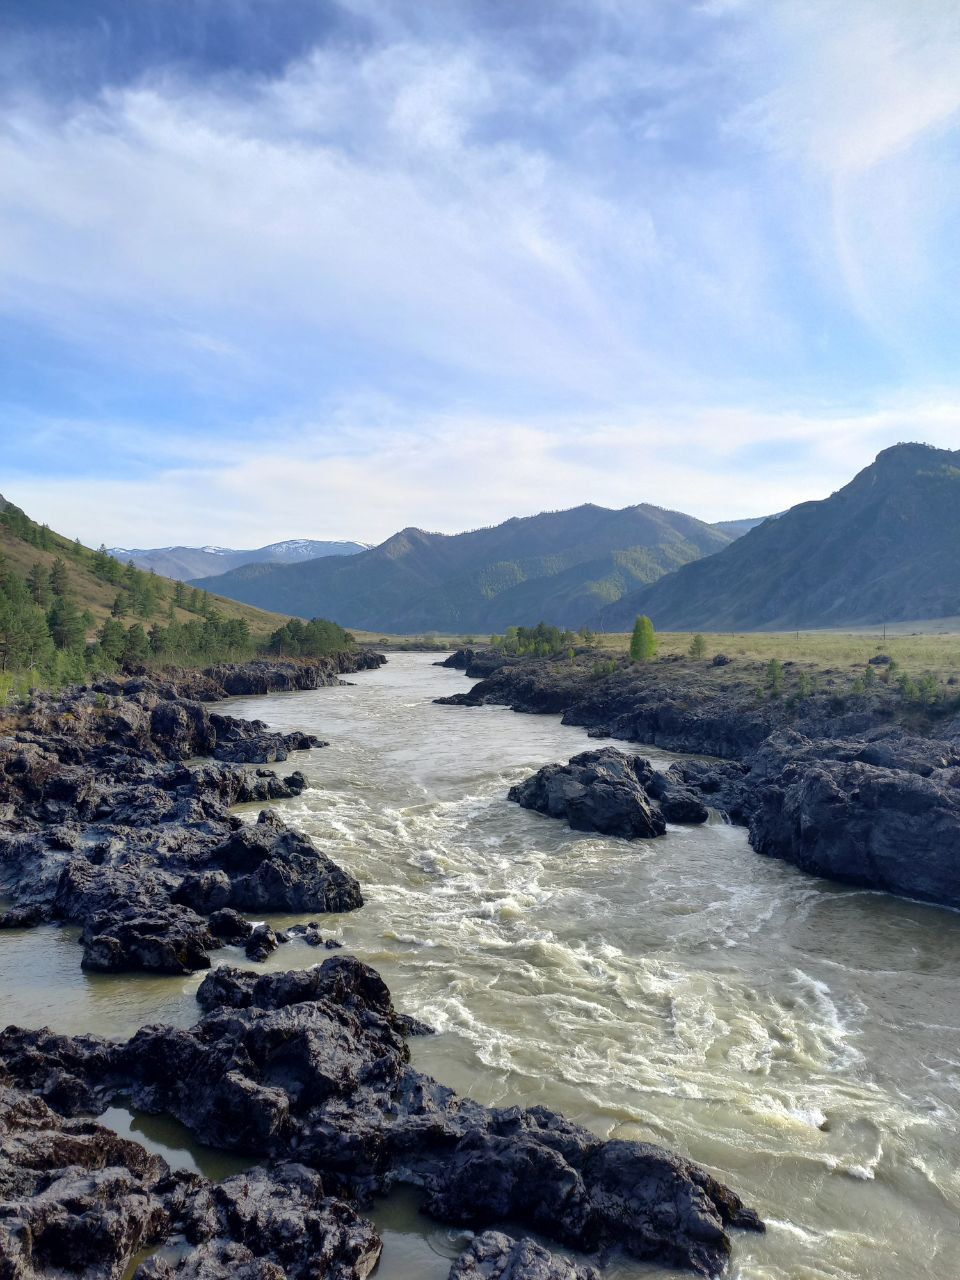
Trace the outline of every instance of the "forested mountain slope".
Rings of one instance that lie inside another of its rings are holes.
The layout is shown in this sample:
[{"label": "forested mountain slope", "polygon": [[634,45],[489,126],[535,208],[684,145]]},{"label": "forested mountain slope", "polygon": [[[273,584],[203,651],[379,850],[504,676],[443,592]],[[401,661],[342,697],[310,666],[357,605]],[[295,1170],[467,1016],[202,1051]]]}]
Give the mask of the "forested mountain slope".
[{"label": "forested mountain slope", "polygon": [[728,545],[732,535],[689,516],[644,504],[616,511],[589,504],[574,509],[509,520],[497,526],[454,535],[429,533],[415,528],[404,529],[378,546],[356,556],[320,559],[294,565],[249,565],[230,573],[198,580],[200,586],[258,606],[305,616],[321,613],[358,628],[404,633],[425,631],[496,631],[514,623],[541,619],[575,628],[634,587]]},{"label": "forested mountain slope", "polygon": [[607,630],[629,627],[638,613],[647,615],[663,630],[717,630],[817,628],[934,618],[960,614],[960,453],[920,444],[900,444],[882,451],[873,463],[828,498],[799,505],[758,525],[718,554],[686,566],[646,588],[631,592],[598,613]]}]

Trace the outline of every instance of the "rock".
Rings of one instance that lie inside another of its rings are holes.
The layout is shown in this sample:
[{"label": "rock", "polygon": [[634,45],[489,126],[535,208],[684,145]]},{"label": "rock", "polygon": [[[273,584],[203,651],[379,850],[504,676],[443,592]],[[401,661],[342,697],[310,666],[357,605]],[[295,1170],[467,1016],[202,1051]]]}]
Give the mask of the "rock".
[{"label": "rock", "polygon": [[304,734],[276,734],[263,724],[210,713],[202,702],[182,697],[175,684],[145,676],[135,680],[102,682],[98,691],[76,689],[42,699],[0,743],[0,892],[11,900],[0,917],[0,927],[29,927],[51,918],[81,925],[85,968],[113,972],[136,969],[180,974],[209,967],[209,952],[226,940],[247,941],[235,919],[227,933],[212,931],[205,918],[223,910],[339,912],[356,908],[363,902],[358,883],[269,810],[247,827],[226,806],[297,795],[307,786],[304,774],[295,771],[282,779],[266,768],[246,769],[214,759],[187,765],[183,759],[202,751],[245,762],[280,758],[317,741]]},{"label": "rock", "polygon": [[677,776],[669,772],[661,773],[652,770],[645,783],[645,788],[648,794],[657,801],[662,815],[667,822],[682,824],[701,824],[709,818],[708,808],[691,788],[678,781]]},{"label": "rock", "polygon": [[665,820],[651,802],[642,782],[651,774],[648,764],[609,748],[579,754],[566,765],[546,765],[531,778],[509,789],[508,799],[556,818],[565,818],[573,829],[629,838],[648,838],[665,834]]},{"label": "rock", "polygon": [[[396,1011],[380,975],[349,956],[335,956],[313,970],[260,974],[221,967],[206,976],[197,994],[206,1015],[193,1027],[146,1026],[125,1044],[9,1028],[0,1033],[0,1063],[19,1087],[32,1089],[68,1110],[99,1107],[122,1095],[140,1110],[171,1115],[189,1127],[199,1141],[269,1161],[294,1161],[320,1173],[327,1195],[364,1199],[402,1181],[423,1189],[426,1210],[445,1221],[480,1228],[510,1221],[586,1253],[619,1245],[636,1256],[714,1276],[730,1254],[729,1227],[763,1229],[755,1214],[696,1164],[646,1143],[606,1142],[544,1107],[491,1109],[465,1098],[412,1068],[406,1039],[412,1024]],[[251,1240],[235,1229],[231,1239],[252,1250]],[[247,1255],[235,1254],[236,1265],[252,1265]],[[218,1253],[209,1265],[226,1265]]]},{"label": "rock", "polygon": [[182,1280],[231,1280],[238,1275],[275,1280],[365,1280],[378,1262],[383,1245],[373,1226],[342,1201],[325,1196],[320,1175],[302,1165],[288,1162],[265,1170],[257,1167],[217,1184],[207,1184],[191,1197],[183,1215],[184,1233],[193,1247],[173,1264],[157,1260],[145,1264],[134,1274],[140,1280],[174,1277]]},{"label": "rock", "polygon": [[474,1239],[453,1265],[447,1280],[601,1280],[600,1273],[594,1266],[575,1263],[568,1259],[551,1253],[533,1240],[526,1238],[517,1241],[497,1231],[486,1231]]},{"label": "rock", "polygon": [[120,1280],[137,1252],[161,1245],[176,1235],[188,1243],[173,1263],[157,1256],[141,1264],[136,1276],[208,1280],[244,1275],[259,1280],[317,1280],[365,1280],[378,1260],[382,1244],[374,1228],[347,1204],[325,1194],[319,1173],[295,1163],[252,1169],[217,1185],[190,1173],[172,1173],[164,1160],[90,1120],[63,1119],[40,1098],[0,1084],[0,1275],[6,1280],[21,1280],[79,1274],[92,1280]]},{"label": "rock", "polygon": [[789,860],[808,872],[953,907],[960,907],[960,772],[953,746],[895,735],[876,741],[812,741],[790,730],[773,736],[753,761],[748,798],[750,841],[758,853]]},{"label": "rock", "polygon": [[252,960],[262,962],[280,945],[277,934],[269,925],[263,923],[253,927],[245,943],[246,956]]},{"label": "rock", "polygon": [[189,1176],[172,1175],[162,1159],[90,1121],[64,1120],[38,1098],[0,1084],[0,1275],[11,1280],[70,1274],[105,1280],[120,1276],[132,1255],[164,1238],[192,1183]]}]

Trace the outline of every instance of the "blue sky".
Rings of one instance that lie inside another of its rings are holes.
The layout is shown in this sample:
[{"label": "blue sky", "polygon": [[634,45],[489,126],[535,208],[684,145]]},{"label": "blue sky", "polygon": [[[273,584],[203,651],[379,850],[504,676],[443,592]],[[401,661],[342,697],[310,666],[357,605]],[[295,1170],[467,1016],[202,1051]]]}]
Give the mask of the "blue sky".
[{"label": "blue sky", "polygon": [[380,538],[409,523],[450,532],[545,508],[650,501],[714,519],[761,513],[831,492],[889,443],[910,438],[960,448],[960,8],[951,0],[461,0],[381,0],[6,0],[0,19],[0,383],[3,454],[0,490],[42,520],[93,543],[258,542],[293,536]]}]

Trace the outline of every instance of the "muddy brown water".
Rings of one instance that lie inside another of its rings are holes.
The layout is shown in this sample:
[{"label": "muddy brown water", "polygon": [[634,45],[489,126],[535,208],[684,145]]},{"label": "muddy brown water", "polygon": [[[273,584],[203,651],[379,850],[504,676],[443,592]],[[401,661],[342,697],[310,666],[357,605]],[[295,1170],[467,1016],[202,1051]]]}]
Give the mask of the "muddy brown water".
[{"label": "muddy brown water", "polygon": [[[760,1210],[770,1227],[765,1237],[736,1234],[730,1275],[745,1280],[941,1280],[960,1275],[960,1007],[960,914],[818,881],[750,851],[744,831],[718,822],[638,843],[586,836],[505,801],[507,786],[545,762],[564,759],[590,745],[582,730],[500,708],[437,707],[432,698],[468,687],[462,674],[433,666],[434,655],[407,654],[341,688],[230,700],[230,713],[318,733],[332,745],[290,759],[312,783],[304,795],[276,807],[361,881],[367,904],[358,912],[322,919],[324,930],[383,974],[399,1007],[432,1023],[440,1034],[411,1042],[415,1066],[486,1103],[552,1105],[602,1135],[657,1141],[705,1164]],[[124,1036],[146,1021],[193,1022],[199,979],[88,976],[80,970],[76,930],[51,928],[1,934],[2,1021]],[[384,1200],[373,1214],[385,1237],[379,1280],[444,1280],[465,1235],[420,1217],[412,1192]],[[176,1122],[111,1108],[104,1120],[182,1165],[222,1178],[245,1162],[199,1147]],[[270,957],[269,968],[306,967],[325,955],[293,942]],[[610,1280],[676,1275],[615,1257],[604,1271]],[[662,765],[668,754],[631,745]],[[217,958],[237,964],[241,954],[226,948]]]}]

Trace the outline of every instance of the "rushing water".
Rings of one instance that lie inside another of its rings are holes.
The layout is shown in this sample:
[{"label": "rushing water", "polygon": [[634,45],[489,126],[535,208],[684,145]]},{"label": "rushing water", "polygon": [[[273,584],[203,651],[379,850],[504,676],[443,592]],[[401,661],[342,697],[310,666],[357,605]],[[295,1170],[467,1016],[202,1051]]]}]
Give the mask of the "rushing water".
[{"label": "rushing water", "polygon": [[[587,745],[583,731],[500,708],[435,707],[433,697],[467,687],[462,674],[433,666],[430,655],[400,655],[380,671],[356,675],[352,687],[231,701],[229,712],[319,733],[332,745],[294,758],[312,786],[279,809],[362,882],[366,905],[358,912],[321,919],[323,928],[383,974],[399,1008],[428,1020],[441,1034],[411,1042],[415,1065],[487,1104],[548,1103],[602,1135],[651,1139],[695,1158],[737,1189],[768,1220],[767,1236],[736,1234],[731,1275],[746,1280],[941,1280],[960,1274],[960,1181],[957,1121],[960,1110],[960,915],[818,881],[750,851],[744,832],[715,821],[701,828],[671,828],[663,839],[634,843],[580,834],[505,801],[507,786],[547,761],[565,759]],[[84,976],[73,930],[49,928],[0,936],[4,1021],[121,1035],[148,1020],[194,1021],[198,979]],[[386,1243],[378,1280],[442,1280],[464,1237],[419,1217],[412,1195],[393,1196],[375,1214]],[[237,1161],[196,1147],[178,1124],[114,1109],[104,1119],[183,1164],[222,1177]],[[271,969],[313,964],[324,956],[293,942],[270,957]],[[636,1280],[670,1274],[616,1257],[605,1272],[611,1280]],[[671,757],[644,748],[661,765]]]}]

